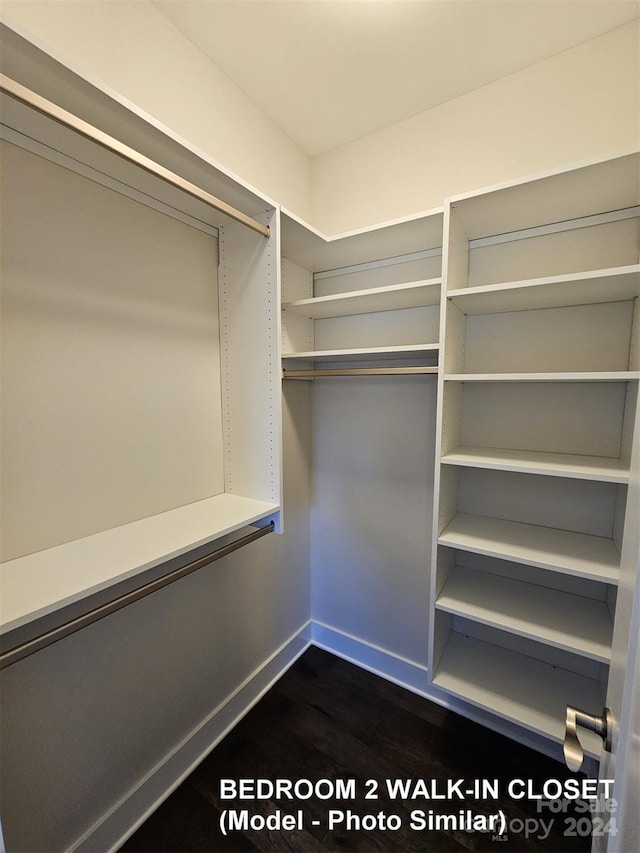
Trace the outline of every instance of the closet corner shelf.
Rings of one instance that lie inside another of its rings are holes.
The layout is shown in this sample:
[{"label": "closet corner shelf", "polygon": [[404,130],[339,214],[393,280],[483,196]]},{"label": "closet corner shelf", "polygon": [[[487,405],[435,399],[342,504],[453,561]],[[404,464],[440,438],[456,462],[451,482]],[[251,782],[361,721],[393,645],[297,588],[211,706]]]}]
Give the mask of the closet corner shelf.
[{"label": "closet corner shelf", "polygon": [[586,578],[614,584],[618,583],[620,555],[613,541],[602,537],[494,518],[463,513],[457,513],[438,538],[438,544],[472,552]]},{"label": "closet corner shelf", "polygon": [[5,633],[56,611],[190,551],[267,517],[279,510],[279,505],[236,495],[225,493],[44,550],[2,563],[0,567],[3,594],[0,609],[0,632]]},{"label": "closet corner shelf", "polygon": [[484,373],[480,374],[466,373],[444,374],[444,381],[467,382],[491,382],[495,383],[516,382],[623,382],[636,380],[640,379],[640,371],[575,371],[571,372],[519,373]]},{"label": "closet corner shelf", "polygon": [[447,298],[466,314],[479,314],[504,312],[629,300],[640,296],[640,264],[571,274],[463,288],[448,291]]},{"label": "closet corner shelf", "polygon": [[319,362],[337,362],[380,361],[402,359],[422,358],[426,356],[432,358],[438,354],[439,344],[428,344],[411,345],[330,350],[282,353],[282,360],[293,359],[300,361]]},{"label": "closet corner shelf", "polygon": [[282,304],[282,308],[312,319],[319,319],[435,305],[439,304],[441,287],[441,277],[389,286],[355,291],[294,301]]},{"label": "closet corner shelf", "polygon": [[[560,743],[564,740],[564,728],[567,703],[582,708],[600,708],[604,702],[599,683],[589,678],[512,651],[453,632],[433,677],[434,685],[501,717]],[[600,757],[601,743],[596,735],[586,731],[580,736],[586,753],[595,758]]]},{"label": "closet corner shelf", "polygon": [[436,601],[437,609],[456,615],[604,663],[610,663],[613,624],[605,602],[461,566],[455,566]]},{"label": "closet corner shelf", "polygon": [[443,464],[465,467],[470,467],[582,479],[625,484],[629,482],[630,474],[628,463],[616,458],[588,456],[580,455],[492,448],[460,446],[442,456],[441,460]]}]

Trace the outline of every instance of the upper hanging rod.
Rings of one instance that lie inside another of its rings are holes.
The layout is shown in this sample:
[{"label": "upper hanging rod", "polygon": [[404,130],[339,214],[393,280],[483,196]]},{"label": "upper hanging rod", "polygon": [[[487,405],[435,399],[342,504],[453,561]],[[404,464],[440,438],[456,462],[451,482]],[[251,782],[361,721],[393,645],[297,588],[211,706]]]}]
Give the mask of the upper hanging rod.
[{"label": "upper hanging rod", "polygon": [[268,238],[270,234],[270,228],[257,221],[197,186],[182,178],[139,152],[23,86],[7,76],[0,74],[0,91],[5,93],[128,161],[247,227]]},{"label": "upper hanging rod", "polygon": [[232,553],[242,547],[274,531],[275,523],[271,520],[266,526],[259,527],[246,535],[203,556],[171,571],[89,611],[56,627],[30,640],[2,651],[0,655],[0,669],[3,669],[105,617],[178,580]]},{"label": "upper hanging rod", "polygon": [[285,379],[308,378],[327,376],[346,376],[381,375],[409,375],[434,374],[438,372],[438,367],[434,366],[409,366],[407,367],[388,367],[317,369],[297,369],[295,370],[283,369],[282,376]]}]

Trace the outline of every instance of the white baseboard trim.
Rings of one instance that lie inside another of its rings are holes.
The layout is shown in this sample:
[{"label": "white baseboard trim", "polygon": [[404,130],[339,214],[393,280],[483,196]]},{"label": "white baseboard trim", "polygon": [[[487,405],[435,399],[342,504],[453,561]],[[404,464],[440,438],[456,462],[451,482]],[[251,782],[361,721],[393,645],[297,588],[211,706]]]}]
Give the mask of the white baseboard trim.
[{"label": "white baseboard trim", "polygon": [[[427,667],[407,659],[336,628],[317,621],[312,621],[311,626],[312,643],[354,664],[481,725],[563,763],[562,747],[557,743],[440,690],[430,682]],[[597,762],[587,757],[584,770],[597,777]]]},{"label": "white baseboard trim", "polygon": [[311,622],[303,625],[277,649],[168,754],[131,790],[79,839],[71,847],[71,851],[116,851],[124,842],[175,789],[257,702],[311,644]]},{"label": "white baseboard trim", "polygon": [[311,621],[311,635],[313,644],[332,653],[390,681],[425,696],[428,689],[428,667],[400,656],[362,639],[333,627],[317,621]]}]

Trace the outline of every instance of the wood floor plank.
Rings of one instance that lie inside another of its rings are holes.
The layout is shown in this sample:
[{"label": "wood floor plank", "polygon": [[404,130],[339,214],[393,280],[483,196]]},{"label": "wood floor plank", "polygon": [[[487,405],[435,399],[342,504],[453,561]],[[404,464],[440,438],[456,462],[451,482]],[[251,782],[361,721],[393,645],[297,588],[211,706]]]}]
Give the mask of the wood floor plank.
[{"label": "wood floor plank", "polygon": [[379,724],[380,718],[380,709],[383,699],[371,691],[364,690],[354,682],[346,687],[340,680],[336,679],[331,670],[323,670],[318,673],[300,668],[292,668],[277,685],[277,692],[295,702],[306,704],[329,716],[334,724],[351,733],[357,734],[358,739],[368,743],[372,738]]}]

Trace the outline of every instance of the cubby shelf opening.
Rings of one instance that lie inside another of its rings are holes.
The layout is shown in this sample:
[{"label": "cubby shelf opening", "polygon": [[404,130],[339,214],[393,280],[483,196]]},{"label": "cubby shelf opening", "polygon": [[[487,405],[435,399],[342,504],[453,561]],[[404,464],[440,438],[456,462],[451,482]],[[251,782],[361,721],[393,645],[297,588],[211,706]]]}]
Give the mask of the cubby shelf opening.
[{"label": "cubby shelf opening", "polygon": [[[567,703],[579,708],[601,708],[603,704],[603,692],[599,681],[487,642],[452,631],[437,667],[433,680],[434,685],[499,716],[559,743],[564,740],[564,724]],[[586,754],[598,760],[602,747],[600,739],[593,733],[585,732],[581,737]]]}]

